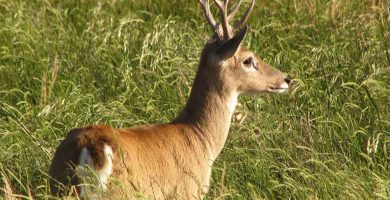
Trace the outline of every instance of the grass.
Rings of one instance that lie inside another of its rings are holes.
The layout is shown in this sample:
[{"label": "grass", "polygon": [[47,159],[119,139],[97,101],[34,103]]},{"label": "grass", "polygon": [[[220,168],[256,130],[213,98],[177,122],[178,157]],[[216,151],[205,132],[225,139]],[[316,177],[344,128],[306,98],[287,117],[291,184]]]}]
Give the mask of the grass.
[{"label": "grass", "polygon": [[[252,31],[246,38],[246,45],[269,63],[294,77],[294,85],[287,94],[256,97],[241,97],[238,111],[247,118],[240,123],[234,122],[225,148],[213,167],[212,186],[206,199],[390,199],[390,8],[388,0],[337,1],[307,0],[258,1],[249,23]],[[163,123],[173,119],[183,106],[189,93],[198,62],[201,49],[210,32],[196,1],[132,0],[97,1],[75,0],[0,0],[0,198],[47,199],[47,171],[55,148],[71,128],[91,124],[108,124],[118,128],[148,123]]]}]

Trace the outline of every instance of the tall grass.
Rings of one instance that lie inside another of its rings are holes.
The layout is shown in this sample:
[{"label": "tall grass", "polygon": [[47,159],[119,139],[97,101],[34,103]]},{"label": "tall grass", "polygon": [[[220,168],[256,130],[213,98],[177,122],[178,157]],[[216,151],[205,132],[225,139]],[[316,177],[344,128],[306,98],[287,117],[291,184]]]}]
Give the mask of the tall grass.
[{"label": "tall grass", "polygon": [[[390,199],[390,2],[386,0],[339,0],[281,0],[258,2],[249,22],[251,30],[245,44],[270,64],[293,76],[294,82],[288,94],[257,97],[241,97],[238,112],[246,116],[244,121],[234,122],[226,146],[214,165],[212,185],[207,199]],[[148,123],[163,123],[173,119],[183,106],[188,95],[198,62],[201,49],[210,32],[196,1],[132,0],[97,1],[75,0],[0,0],[0,176],[0,195],[7,198],[47,199],[48,165],[56,147],[70,128],[91,124],[108,124],[118,128]]]}]

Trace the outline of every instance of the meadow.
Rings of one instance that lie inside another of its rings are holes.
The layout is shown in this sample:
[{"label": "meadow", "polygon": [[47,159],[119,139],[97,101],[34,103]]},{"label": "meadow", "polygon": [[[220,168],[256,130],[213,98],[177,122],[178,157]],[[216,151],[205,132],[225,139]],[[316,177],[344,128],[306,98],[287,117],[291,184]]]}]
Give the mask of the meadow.
[{"label": "meadow", "polygon": [[[292,87],[286,94],[241,97],[227,143],[214,165],[210,191],[206,199],[390,199],[390,0],[286,0],[268,1],[262,0],[257,2],[249,22],[250,31],[245,40],[245,44],[267,62],[294,78]],[[197,67],[201,49],[211,33],[196,0],[102,0],[98,1],[80,0],[0,0],[0,199],[48,199],[48,167],[56,147],[70,129],[90,124],[106,124],[116,127],[126,127],[144,124],[169,122],[177,115],[186,102]]]}]

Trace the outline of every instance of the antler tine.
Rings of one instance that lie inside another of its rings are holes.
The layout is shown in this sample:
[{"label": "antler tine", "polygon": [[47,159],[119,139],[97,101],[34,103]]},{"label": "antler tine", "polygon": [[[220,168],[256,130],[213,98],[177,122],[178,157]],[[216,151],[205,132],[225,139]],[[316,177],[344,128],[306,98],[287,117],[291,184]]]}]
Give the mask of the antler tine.
[{"label": "antler tine", "polygon": [[238,23],[235,26],[236,29],[243,25],[244,24],[245,24],[249,17],[249,16],[253,9],[255,4],[255,0],[252,0],[252,2],[248,9],[247,9],[245,13]]},{"label": "antler tine", "polygon": [[214,0],[214,1],[217,5],[220,11],[221,17],[221,24],[223,31],[223,37],[226,39],[230,38],[229,37],[229,28],[227,12],[227,7],[229,0],[224,0],[224,2],[223,2],[220,0]]},{"label": "antler tine", "polygon": [[238,11],[242,2],[241,0],[239,0],[239,1],[235,6],[233,9],[233,10],[228,16],[228,21],[231,21],[234,17]]},{"label": "antler tine", "polygon": [[207,21],[211,26],[214,32],[215,31],[216,31],[218,27],[218,24],[217,23],[214,19],[211,13],[210,9],[209,0],[198,0],[202,6],[202,8],[203,10]]}]

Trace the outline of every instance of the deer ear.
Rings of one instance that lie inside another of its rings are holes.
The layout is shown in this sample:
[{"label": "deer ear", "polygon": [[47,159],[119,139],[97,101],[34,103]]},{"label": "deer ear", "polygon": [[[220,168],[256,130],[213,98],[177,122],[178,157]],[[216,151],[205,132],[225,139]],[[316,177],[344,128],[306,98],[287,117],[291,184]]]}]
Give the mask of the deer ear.
[{"label": "deer ear", "polygon": [[222,60],[226,60],[232,57],[236,52],[240,46],[241,43],[243,39],[247,32],[248,27],[246,25],[236,33],[234,37],[221,44],[216,51],[216,53]]}]

